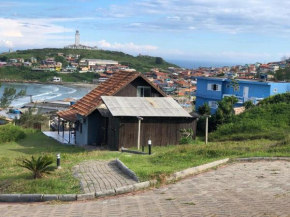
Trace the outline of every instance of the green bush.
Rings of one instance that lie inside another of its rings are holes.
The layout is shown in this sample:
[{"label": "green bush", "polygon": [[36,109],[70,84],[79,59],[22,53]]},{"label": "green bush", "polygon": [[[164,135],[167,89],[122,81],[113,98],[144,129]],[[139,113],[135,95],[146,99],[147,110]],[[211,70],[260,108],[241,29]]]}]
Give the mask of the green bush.
[{"label": "green bush", "polygon": [[258,105],[275,104],[282,103],[286,103],[290,104],[290,93],[285,93],[283,94],[277,94],[266,98],[261,101],[260,101]]},{"label": "green bush", "polygon": [[231,123],[224,124],[218,126],[216,131],[210,134],[210,139],[218,141],[227,140],[234,140],[255,139],[259,139],[263,138],[268,139],[278,140],[283,138],[288,130],[290,130],[290,105],[286,103],[281,103],[277,104],[269,104],[262,106],[253,108],[248,110],[241,114],[234,117]]},{"label": "green bush", "polygon": [[22,127],[16,126],[9,124],[8,125],[0,126],[0,144],[3,143],[12,141],[16,141],[20,139],[22,139],[26,137],[26,133],[24,129]]}]

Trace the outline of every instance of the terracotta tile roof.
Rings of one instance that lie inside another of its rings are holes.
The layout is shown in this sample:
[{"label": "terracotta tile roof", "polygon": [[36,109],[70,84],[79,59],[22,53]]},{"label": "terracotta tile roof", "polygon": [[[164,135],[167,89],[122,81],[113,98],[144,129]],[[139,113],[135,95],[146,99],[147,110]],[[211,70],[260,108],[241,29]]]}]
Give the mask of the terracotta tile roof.
[{"label": "terracotta tile roof", "polygon": [[108,80],[101,84],[86,95],[78,101],[67,110],[61,111],[57,113],[61,118],[71,121],[76,121],[76,115],[79,114],[83,116],[86,116],[93,112],[102,102],[101,96],[112,96],[114,95],[134,80],[139,77],[141,77],[145,80],[155,89],[163,96],[167,96],[163,92],[148,80],[145,76],[138,72],[133,72],[121,71],[112,76]]}]

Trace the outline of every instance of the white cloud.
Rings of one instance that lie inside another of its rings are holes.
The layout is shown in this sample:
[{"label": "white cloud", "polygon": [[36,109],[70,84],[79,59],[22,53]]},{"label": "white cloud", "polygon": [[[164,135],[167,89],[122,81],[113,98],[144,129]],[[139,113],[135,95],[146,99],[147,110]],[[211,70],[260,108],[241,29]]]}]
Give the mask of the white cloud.
[{"label": "white cloud", "polygon": [[132,42],[121,44],[123,43],[116,43],[118,42],[112,43],[110,43],[105,40],[102,40],[98,42],[97,45],[99,48],[104,49],[114,50],[125,51],[132,53],[133,52],[140,52],[153,51],[158,49],[158,47],[153,45],[137,45]]},{"label": "white cloud", "polygon": [[0,47],[10,48],[14,47],[13,43],[10,41],[4,39],[0,39]]},{"label": "white cloud", "polygon": [[[237,0],[155,0],[141,0],[123,4],[125,3],[112,5],[107,9],[102,10],[104,16],[111,17],[123,17],[127,19],[129,17],[133,18],[136,22],[144,24],[142,27],[147,30],[188,30],[188,26],[193,26],[201,31],[205,30],[235,34],[243,32],[274,33],[289,33],[289,23],[290,15],[289,10],[290,2],[287,0],[280,0],[279,3],[275,0],[245,0],[243,1]],[[158,26],[158,29],[146,28],[153,25]],[[144,22],[143,17],[149,17]]]},{"label": "white cloud", "polygon": [[[0,18],[0,39],[4,38],[13,44],[14,47],[19,48],[30,48],[45,47],[60,46],[64,46],[64,39],[70,39],[73,35],[72,33],[70,37],[64,37],[64,33],[71,33],[75,31],[74,29],[66,28],[56,23],[65,22],[81,20],[88,20],[92,18],[54,18],[48,19],[40,18],[34,19],[28,18],[16,19]],[[21,40],[18,39],[21,38]]]}]

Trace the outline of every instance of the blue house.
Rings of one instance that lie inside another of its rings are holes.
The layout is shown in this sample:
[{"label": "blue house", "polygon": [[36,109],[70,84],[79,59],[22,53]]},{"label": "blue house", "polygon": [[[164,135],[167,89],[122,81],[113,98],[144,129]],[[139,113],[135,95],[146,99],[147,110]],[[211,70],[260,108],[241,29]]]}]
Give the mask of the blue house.
[{"label": "blue house", "polygon": [[239,107],[243,106],[244,102],[251,101],[256,104],[261,100],[272,95],[283,93],[290,92],[290,83],[282,82],[259,81],[257,80],[241,80],[237,79],[238,85],[232,85],[232,80],[227,78],[220,78],[199,77],[197,80],[196,105],[196,112],[199,107],[207,102],[211,109],[211,113],[215,113],[218,107],[218,103],[217,102],[228,96],[236,96],[239,100],[235,107]]}]

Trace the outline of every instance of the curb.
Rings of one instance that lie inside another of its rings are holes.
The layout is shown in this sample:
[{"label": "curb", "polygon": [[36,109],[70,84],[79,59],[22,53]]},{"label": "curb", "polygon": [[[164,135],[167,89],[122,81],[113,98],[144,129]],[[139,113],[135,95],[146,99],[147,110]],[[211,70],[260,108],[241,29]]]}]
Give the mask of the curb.
[{"label": "curb", "polygon": [[0,194],[0,202],[37,202],[58,201],[68,202],[73,201],[78,201],[91,200],[99,198],[118,195],[132,192],[145,189],[155,185],[158,182],[155,180],[151,180],[153,181],[148,181],[134,184],[126,186],[116,188],[108,190],[91,193],[81,194],[65,194],[61,195],[51,194]]},{"label": "curb", "polygon": [[137,182],[139,183],[139,180],[135,173],[126,166],[125,165],[123,162],[118,159],[115,160],[116,164],[119,168],[121,170],[126,174]]},{"label": "curb", "polygon": [[194,175],[201,172],[226,163],[231,159],[227,158],[225,159],[209,163],[203,165],[190,168],[186,169],[185,170],[174,173],[170,176],[165,178],[166,181],[169,182],[175,181],[186,177],[192,175]]}]

